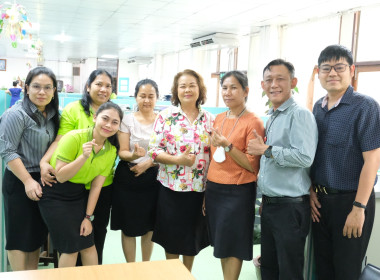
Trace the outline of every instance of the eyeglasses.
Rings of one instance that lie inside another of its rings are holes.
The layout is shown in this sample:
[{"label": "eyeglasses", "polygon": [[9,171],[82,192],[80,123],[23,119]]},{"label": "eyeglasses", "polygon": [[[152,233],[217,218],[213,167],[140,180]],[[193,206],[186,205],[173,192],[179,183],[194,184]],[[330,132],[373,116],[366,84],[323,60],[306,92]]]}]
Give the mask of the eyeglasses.
[{"label": "eyeglasses", "polygon": [[108,84],[109,85],[103,85],[103,83],[96,83],[95,85],[100,88],[104,86],[105,86],[107,90],[108,90],[112,89],[112,85]]},{"label": "eyeglasses", "polygon": [[334,68],[334,71],[337,73],[341,73],[345,71],[347,66],[349,66],[346,64],[337,64],[333,66],[327,65],[323,65],[320,67],[319,68],[321,73],[330,73],[332,68]]},{"label": "eyeglasses", "polygon": [[36,92],[40,92],[42,88],[45,91],[43,92],[49,93],[53,91],[56,88],[50,85],[44,86],[42,86],[38,84],[32,84],[31,87],[32,90]]}]

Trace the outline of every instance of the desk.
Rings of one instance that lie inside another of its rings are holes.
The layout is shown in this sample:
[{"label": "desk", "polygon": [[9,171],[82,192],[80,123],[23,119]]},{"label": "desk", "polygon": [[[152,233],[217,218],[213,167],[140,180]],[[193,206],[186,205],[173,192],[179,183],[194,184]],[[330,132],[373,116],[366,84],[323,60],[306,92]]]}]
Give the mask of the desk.
[{"label": "desk", "polygon": [[195,279],[179,259],[175,260],[171,260],[144,262],[132,263],[114,264],[91,266],[87,266],[66,268],[46,269],[29,271],[13,272],[8,272],[0,273],[0,280],[88,280],[118,280],[122,279],[141,280],[195,280]]}]

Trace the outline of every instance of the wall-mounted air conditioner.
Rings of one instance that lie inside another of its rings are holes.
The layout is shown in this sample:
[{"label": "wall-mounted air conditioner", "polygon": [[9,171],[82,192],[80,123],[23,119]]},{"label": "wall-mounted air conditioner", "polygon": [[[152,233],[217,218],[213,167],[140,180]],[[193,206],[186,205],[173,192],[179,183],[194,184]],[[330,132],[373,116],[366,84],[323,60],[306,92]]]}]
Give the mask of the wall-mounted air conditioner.
[{"label": "wall-mounted air conditioner", "polygon": [[148,57],[138,56],[134,56],[136,57],[131,57],[128,59],[128,63],[145,64],[150,64],[152,61],[153,57]]},{"label": "wall-mounted air conditioner", "polygon": [[67,62],[74,64],[76,64],[85,63],[85,59],[79,58],[69,58],[68,57]]},{"label": "wall-mounted air conditioner", "polygon": [[190,45],[193,48],[205,46],[227,47],[234,47],[239,45],[239,42],[238,37],[236,34],[224,33],[213,33],[200,37],[196,38],[195,37]]}]

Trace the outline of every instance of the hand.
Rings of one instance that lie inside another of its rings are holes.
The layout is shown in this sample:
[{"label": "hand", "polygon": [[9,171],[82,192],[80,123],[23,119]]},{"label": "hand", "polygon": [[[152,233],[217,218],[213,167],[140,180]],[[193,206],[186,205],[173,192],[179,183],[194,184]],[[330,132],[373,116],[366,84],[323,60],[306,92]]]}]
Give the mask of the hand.
[{"label": "hand", "polygon": [[364,209],[357,207],[353,206],[352,210],[347,217],[346,222],[343,229],[343,236],[348,236],[346,237],[350,238],[352,237],[357,238],[361,237],[363,225],[365,220],[365,216]]},{"label": "hand", "polygon": [[250,140],[249,141],[247,149],[247,153],[251,155],[263,155],[265,151],[269,146],[264,143],[263,138],[259,135],[257,134],[256,130],[253,130],[252,133],[254,134],[255,138]]},{"label": "hand", "polygon": [[145,156],[146,152],[144,148],[139,146],[136,142],[136,144],[134,146],[133,156],[135,159],[138,158]]},{"label": "hand", "polygon": [[213,129],[215,128],[211,128],[212,132],[211,137],[211,144],[215,147],[226,147],[230,144],[226,138],[227,137],[224,137],[218,129],[219,128]]},{"label": "hand", "polygon": [[93,146],[99,146],[95,143],[95,139],[94,139],[90,142],[85,143],[82,145],[83,151],[83,155],[86,159],[89,158],[92,152]]},{"label": "hand", "polygon": [[25,183],[24,183],[26,195],[28,196],[28,198],[34,201],[39,201],[40,199],[38,198],[42,197],[42,189],[39,183],[32,178],[28,178],[30,179],[27,179]]},{"label": "hand", "polygon": [[135,173],[135,177],[137,177],[144,173],[145,173],[146,170],[151,167],[151,163],[152,163],[150,159],[149,160],[142,162],[141,162],[130,168],[131,171]]},{"label": "hand", "polygon": [[182,165],[190,167],[194,164],[196,157],[194,154],[190,154],[191,147],[189,146],[184,153],[178,156],[179,160],[179,165]]},{"label": "hand", "polygon": [[52,185],[52,183],[57,183],[55,175],[56,173],[55,169],[48,163],[46,162],[42,162],[41,164],[40,162],[40,167],[41,171],[40,172],[41,176],[41,180],[42,186],[43,186],[47,185],[51,187]]},{"label": "hand", "polygon": [[319,208],[321,208],[321,205],[318,199],[317,195],[312,186],[310,188],[310,201],[311,213],[312,221],[315,222],[319,222],[320,220],[321,215],[318,209]]},{"label": "hand", "polygon": [[93,228],[92,225],[91,221],[90,221],[86,218],[84,218],[81,224],[80,229],[80,236],[89,236],[87,235],[91,234]]},{"label": "hand", "polygon": [[202,212],[203,216],[206,216],[206,212],[205,201],[205,195],[203,198],[202,208]]}]

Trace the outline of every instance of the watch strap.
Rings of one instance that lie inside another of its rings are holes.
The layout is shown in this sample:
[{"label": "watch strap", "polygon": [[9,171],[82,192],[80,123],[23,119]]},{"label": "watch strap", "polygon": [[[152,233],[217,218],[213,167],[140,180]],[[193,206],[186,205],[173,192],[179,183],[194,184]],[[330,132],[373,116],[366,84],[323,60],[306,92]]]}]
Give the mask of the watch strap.
[{"label": "watch strap", "polygon": [[353,205],[360,208],[366,209],[366,205],[360,203],[360,202],[355,201],[354,200]]},{"label": "watch strap", "polygon": [[266,158],[271,158],[272,154],[272,146],[270,146],[265,150],[264,155]]},{"label": "watch strap", "polygon": [[230,152],[232,150],[233,146],[233,145],[231,142],[229,145],[224,148],[225,152]]},{"label": "watch strap", "polygon": [[94,215],[90,215],[86,214],[85,217],[87,219],[92,222],[94,219]]}]

